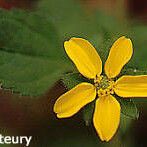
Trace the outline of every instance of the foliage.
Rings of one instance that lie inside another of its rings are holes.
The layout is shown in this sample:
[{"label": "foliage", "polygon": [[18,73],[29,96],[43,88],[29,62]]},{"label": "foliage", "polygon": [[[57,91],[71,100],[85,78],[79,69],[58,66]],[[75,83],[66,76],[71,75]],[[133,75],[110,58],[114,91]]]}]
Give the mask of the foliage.
[{"label": "foliage", "polygon": [[[15,10],[8,11],[1,9],[0,12],[0,69],[0,81],[3,89],[9,89],[22,95],[35,96],[39,96],[45,93],[48,89],[52,87],[55,82],[61,79],[67,89],[70,89],[81,82],[86,81],[86,79],[76,72],[78,71],[64,53],[63,42],[71,37],[82,37],[89,40],[97,49],[104,63],[107,57],[110,48],[115,39],[125,34],[133,40],[134,48],[134,55],[132,59],[123,70],[121,74],[129,74],[134,75],[139,74],[139,75],[147,73],[147,57],[146,59],[147,52],[145,44],[147,36],[147,27],[140,24],[123,21],[119,22],[116,18],[107,15],[99,11],[94,12],[94,14],[87,14],[83,8],[76,1],[70,0],[43,0],[38,3],[38,7],[32,11],[28,11],[13,9]],[[122,116],[135,119],[138,118],[138,112],[136,106],[133,101],[120,99],[122,110]],[[86,106],[83,110],[83,118],[88,126],[91,122],[94,107],[93,103]]]},{"label": "foliage", "polygon": [[44,22],[43,18],[37,15],[32,13],[19,11],[15,10],[11,12],[8,12],[1,9],[0,14],[1,18],[0,23],[0,55],[1,58],[0,63],[0,67],[1,71],[0,76],[3,88],[9,88],[16,92],[20,92],[23,95],[29,95],[31,96],[44,94],[57,80],[59,80],[62,74],[70,69],[67,63],[63,58],[63,54],[64,54],[62,50],[59,46],[59,39],[56,31],[51,22]]}]

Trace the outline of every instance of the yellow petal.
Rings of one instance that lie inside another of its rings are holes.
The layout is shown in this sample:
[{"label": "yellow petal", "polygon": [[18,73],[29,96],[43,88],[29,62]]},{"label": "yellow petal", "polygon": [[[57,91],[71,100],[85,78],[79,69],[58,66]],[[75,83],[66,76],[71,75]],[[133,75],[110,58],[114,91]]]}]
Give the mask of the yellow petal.
[{"label": "yellow petal", "polygon": [[64,45],[66,52],[70,58],[74,63],[81,74],[86,77],[92,79],[96,77],[96,75],[100,75],[102,71],[102,62],[96,50],[87,40],[80,38],[72,38],[68,41],[66,41]]},{"label": "yellow petal", "polygon": [[120,105],[116,99],[111,95],[107,95],[109,96],[103,96],[96,100],[96,104],[95,109],[93,121],[95,128],[99,136],[102,141],[109,141],[113,136],[116,132],[119,125],[120,119]]},{"label": "yellow petal", "polygon": [[70,117],[79,111],[82,107],[91,102],[95,99],[96,95],[96,89],[92,84],[88,83],[82,83],[80,84],[79,84],[75,87],[66,93],[60,96],[57,100],[54,106],[54,112],[57,113],[57,117],[59,118],[63,118]]},{"label": "yellow petal", "polygon": [[116,85],[114,89],[114,90],[116,94],[122,97],[147,97],[147,75],[143,75],[139,76],[123,76],[116,81]]},{"label": "yellow petal", "polygon": [[105,64],[105,71],[106,75],[110,78],[113,78],[117,76],[120,72],[123,67],[130,59],[133,53],[132,43],[130,39],[128,39],[123,36],[124,37],[121,37],[117,40],[115,42],[111,48],[110,51],[108,58]]}]

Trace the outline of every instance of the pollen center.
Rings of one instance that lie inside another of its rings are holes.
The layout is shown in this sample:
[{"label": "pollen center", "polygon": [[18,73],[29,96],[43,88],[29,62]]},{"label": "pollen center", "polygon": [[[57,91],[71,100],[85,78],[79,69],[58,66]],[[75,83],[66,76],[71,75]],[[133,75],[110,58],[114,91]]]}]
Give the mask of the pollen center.
[{"label": "pollen center", "polygon": [[113,86],[114,88],[114,81],[113,81],[109,79],[105,76],[98,76],[100,77],[96,77],[94,81],[94,84],[97,90],[98,97],[99,96],[104,96],[109,95],[114,93]]}]

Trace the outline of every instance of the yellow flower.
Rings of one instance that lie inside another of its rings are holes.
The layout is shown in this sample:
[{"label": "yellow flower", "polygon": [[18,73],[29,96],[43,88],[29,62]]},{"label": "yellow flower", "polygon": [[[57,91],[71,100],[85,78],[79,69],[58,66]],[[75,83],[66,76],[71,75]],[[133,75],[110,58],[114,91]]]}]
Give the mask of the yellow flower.
[{"label": "yellow flower", "polygon": [[54,111],[57,115],[58,118],[65,118],[73,116],[76,113],[84,106],[89,103],[95,100],[95,110],[93,116],[93,123],[96,130],[99,136],[102,141],[109,141],[114,135],[119,125],[120,119],[120,109],[121,111],[120,105],[116,99],[114,98],[114,94],[124,98],[137,97],[147,97],[147,75],[133,76],[129,75],[129,76],[125,75],[119,78],[118,80],[114,81],[114,78],[118,76],[121,70],[125,64],[129,61],[132,56],[133,52],[132,44],[131,40],[123,36],[118,39],[113,45],[110,50],[109,55],[104,67],[105,75],[101,75],[102,71],[102,62],[98,54],[95,49],[88,41],[81,38],[72,38],[64,44],[66,52],[70,58],[74,63],[81,74],[85,77],[93,80],[93,84],[85,82],[79,84],[69,91],[59,97],[56,102],[54,106]]}]

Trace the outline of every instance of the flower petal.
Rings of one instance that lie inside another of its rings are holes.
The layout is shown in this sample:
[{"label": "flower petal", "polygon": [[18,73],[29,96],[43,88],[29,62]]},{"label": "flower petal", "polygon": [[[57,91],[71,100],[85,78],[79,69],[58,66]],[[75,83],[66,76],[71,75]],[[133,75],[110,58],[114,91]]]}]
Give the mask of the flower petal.
[{"label": "flower petal", "polygon": [[102,141],[109,141],[113,136],[116,132],[119,125],[120,119],[120,105],[116,99],[111,95],[106,96],[100,97],[97,101],[96,99],[96,104],[95,109],[93,121],[95,128],[99,136]]},{"label": "flower petal", "polygon": [[102,62],[96,50],[87,40],[80,38],[72,38],[68,41],[66,41],[64,45],[66,52],[70,58],[75,64],[80,73],[84,76],[92,79],[96,77],[96,75],[100,75],[102,71]]},{"label": "flower petal", "polygon": [[147,97],[147,75],[143,75],[139,76],[123,76],[116,81],[116,85],[114,89],[114,90],[116,94],[122,97]]},{"label": "flower petal", "polygon": [[96,89],[92,84],[88,83],[82,83],[80,84],[79,84],[75,87],[69,91],[59,97],[56,102],[54,106],[54,112],[57,113],[57,117],[59,118],[63,118],[70,117],[79,111],[82,107],[91,102],[95,99],[96,95]]},{"label": "flower petal", "polygon": [[117,76],[120,72],[123,67],[130,59],[133,53],[132,43],[130,39],[128,39],[123,36],[124,37],[121,37],[117,40],[115,42],[111,48],[110,51],[108,58],[105,64],[105,71],[106,75],[110,78],[113,78]]}]

